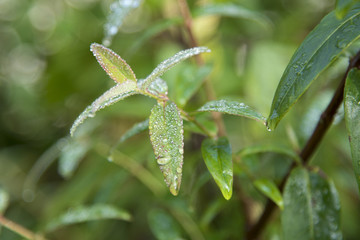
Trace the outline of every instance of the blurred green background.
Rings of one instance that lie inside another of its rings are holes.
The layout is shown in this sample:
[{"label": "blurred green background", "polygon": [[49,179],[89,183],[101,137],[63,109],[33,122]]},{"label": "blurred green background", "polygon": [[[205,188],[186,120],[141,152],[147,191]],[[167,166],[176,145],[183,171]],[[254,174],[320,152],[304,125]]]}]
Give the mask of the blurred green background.
[{"label": "blurred green background", "polygon": [[[10,203],[4,216],[34,231],[41,231],[50,220],[76,206],[100,203],[112,204],[132,214],[132,221],[106,220],[83,223],[61,228],[45,235],[50,239],[243,239],[247,216],[254,222],[261,212],[266,200],[255,188],[244,170],[244,165],[255,176],[271,178],[278,183],[291,163],[286,157],[271,153],[252,155],[242,159],[240,164],[235,164],[234,194],[231,200],[226,201],[207,171],[199,150],[203,136],[191,133],[191,125],[185,125],[185,154],[182,185],[179,196],[175,197],[168,192],[155,160],[147,132],[142,133],[121,144],[117,149],[121,152],[119,165],[107,161],[106,149],[115,145],[121,135],[134,124],[147,118],[155,101],[143,96],[134,96],[98,113],[96,118],[88,120],[74,140],[68,139],[69,129],[79,113],[97,97],[114,84],[98,64],[88,48],[92,42],[101,43],[104,36],[103,26],[109,12],[110,0],[0,0],[0,187],[10,194]],[[220,1],[201,0],[188,2],[194,17],[194,32],[200,45],[209,47],[213,52],[204,55],[205,61],[213,68],[209,78],[216,90],[217,97],[240,100],[267,115],[278,82],[292,54],[310,30],[318,24],[322,17],[334,8],[334,1],[320,0],[256,0]],[[136,10],[129,15],[110,47],[128,62],[139,79],[147,76],[157,64],[181,50],[189,47],[188,39],[179,19],[180,15],[176,1],[147,0]],[[347,57],[345,54],[312,86],[274,132],[269,132],[259,123],[231,116],[223,116],[234,154],[247,147],[272,144],[298,150],[308,138],[322,111],[331,98],[334,87],[346,68]],[[347,136],[341,112],[312,160],[311,165],[318,166],[333,179],[341,197],[344,239],[358,239],[360,218],[359,195],[353,174]],[[179,85],[193,76],[197,70],[194,60],[190,60],[180,64],[163,76],[169,86],[169,95],[179,102]],[[202,6],[215,3],[235,5],[248,10],[250,15],[229,16],[207,15],[201,12]],[[280,221],[277,214],[266,228],[263,239],[281,239]],[[205,94],[201,88],[184,108],[190,112],[206,102]],[[59,174],[58,158],[64,161],[79,160],[77,169],[64,175]],[[7,240],[22,238],[2,227],[0,238]],[[249,209],[243,209],[244,198]],[[202,119],[210,119],[208,114],[203,114]]]}]

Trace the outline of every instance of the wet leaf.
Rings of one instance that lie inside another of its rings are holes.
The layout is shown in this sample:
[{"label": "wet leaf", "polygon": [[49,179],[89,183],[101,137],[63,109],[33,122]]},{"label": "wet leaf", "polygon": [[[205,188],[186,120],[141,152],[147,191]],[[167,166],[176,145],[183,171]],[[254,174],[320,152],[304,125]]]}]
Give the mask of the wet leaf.
[{"label": "wet leaf", "polygon": [[167,83],[162,79],[160,78],[158,78],[153,81],[150,84],[147,88],[143,87],[143,84],[145,84],[145,80],[142,80],[138,82],[138,89],[145,89],[145,90],[138,92],[145,95],[147,95],[156,99],[167,99],[168,89]]},{"label": "wet leaf", "polygon": [[336,16],[340,19],[344,17],[348,12],[353,5],[357,2],[359,2],[359,0],[337,0],[336,3],[335,9],[336,11]]},{"label": "wet leaf", "polygon": [[210,52],[209,48],[203,47],[196,47],[190,49],[184,50],[179,52],[173,56],[167,59],[158,65],[148,77],[144,80],[144,84],[142,84],[142,90],[146,90],[150,85],[153,81],[160,77],[160,76],[178,63],[185,60],[186,59],[204,52]]},{"label": "wet leaf", "polygon": [[292,172],[285,186],[284,193],[284,209],[281,216],[284,240],[311,239],[317,240],[320,239],[342,239],[342,234],[340,230],[340,204],[337,192],[332,182],[324,178],[317,173],[308,171],[302,168],[295,168]]},{"label": "wet leaf", "polygon": [[258,12],[252,11],[242,6],[234,4],[220,3],[216,4],[207,4],[199,8],[195,11],[195,16],[212,15],[218,15],[222,16],[240,18],[250,20],[258,23],[264,26],[264,27],[268,27],[272,25],[271,24],[270,20],[266,16],[261,14]]},{"label": "wet leaf", "polygon": [[83,159],[90,147],[90,145],[88,142],[78,141],[72,140],[70,139],[68,144],[63,148],[62,147],[61,152],[59,158],[59,165],[58,170],[60,175],[67,179],[71,177],[78,166],[81,160]]},{"label": "wet leaf", "polygon": [[9,204],[9,195],[1,186],[0,188],[0,214],[4,213]]},{"label": "wet leaf", "polygon": [[132,81],[136,82],[137,81],[136,77],[134,73],[128,64],[118,55],[110,49],[107,48],[99,44],[95,43],[91,44],[90,48],[97,60],[101,66],[112,79],[116,82],[121,84],[127,81]]},{"label": "wet leaf", "polygon": [[350,144],[354,170],[359,189],[360,192],[360,120],[359,122],[360,116],[360,70],[356,69],[352,69],[348,75],[346,81],[344,97],[345,121],[349,137]]},{"label": "wet leaf", "polygon": [[155,209],[154,209],[149,212],[148,217],[148,221],[150,228],[156,239],[161,240],[170,240],[168,239],[178,240],[182,239],[181,236],[179,228],[172,216],[163,210]]},{"label": "wet leaf", "polygon": [[282,211],[284,207],[283,199],[281,194],[278,188],[274,182],[268,179],[258,179],[254,181],[254,183],[255,187],[266,196],[272,200]]},{"label": "wet leaf", "polygon": [[149,120],[150,139],[152,144],[157,162],[164,176],[165,181],[170,190],[173,195],[177,195],[179,191],[181,183],[184,147],[183,138],[183,122],[181,118],[179,109],[177,107],[173,102],[168,101],[166,102],[160,102],[153,107]]},{"label": "wet leaf", "polygon": [[124,82],[116,85],[107,91],[102,95],[98,98],[80,114],[73,124],[70,131],[71,136],[73,136],[75,131],[78,127],[80,125],[84,122],[84,120],[90,117],[94,117],[96,112],[102,109],[123,99],[127,97],[137,93],[137,86],[136,82],[130,81],[126,81]]},{"label": "wet leaf", "polygon": [[208,102],[203,106],[196,111],[205,112],[219,112],[234,115],[245,117],[256,120],[261,122],[265,122],[265,118],[262,115],[243,103],[237,102],[238,101],[218,100],[214,100],[216,101],[212,101]]},{"label": "wet leaf", "polygon": [[268,129],[274,129],[286,113],[296,102],[300,98],[310,85],[320,74],[324,70],[333,62],[354,42],[360,37],[360,4],[356,4],[348,13],[344,18],[340,19],[337,18],[334,11],[324,17],[317,27],[309,34],[294,54],[283,74],[274,96],[270,113],[267,123]]},{"label": "wet leaf", "polygon": [[127,211],[123,210],[111,205],[99,204],[91,206],[81,206],[70,209],[65,213],[56,218],[55,218],[48,223],[45,228],[45,232],[50,232],[62,227],[73,224],[80,223],[88,221],[108,219],[114,219],[127,221],[131,221],[131,215]]},{"label": "wet leaf", "polygon": [[216,183],[219,187],[225,199],[228,200],[232,197],[233,179],[233,175],[232,152],[231,147],[227,138],[222,137],[217,140],[212,139],[208,138],[203,141],[201,148],[203,158],[208,169],[214,179]]}]

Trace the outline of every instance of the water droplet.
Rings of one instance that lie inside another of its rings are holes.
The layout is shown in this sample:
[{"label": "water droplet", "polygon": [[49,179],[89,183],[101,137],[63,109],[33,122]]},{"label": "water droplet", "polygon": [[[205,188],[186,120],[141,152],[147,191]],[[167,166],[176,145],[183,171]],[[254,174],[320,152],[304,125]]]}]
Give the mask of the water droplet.
[{"label": "water droplet", "polygon": [[108,156],[107,160],[110,162],[114,162],[112,161],[114,160],[112,155]]},{"label": "water droplet", "polygon": [[180,167],[179,166],[176,170],[177,173],[180,174],[182,173],[182,168]]},{"label": "water droplet", "polygon": [[178,150],[180,154],[184,154],[184,152],[183,148],[179,148]]},{"label": "water droplet", "polygon": [[336,46],[341,49],[345,48],[347,45],[347,41],[345,40],[341,40],[337,42]]},{"label": "water droplet", "polygon": [[171,158],[169,157],[160,157],[157,159],[157,163],[160,165],[164,165],[168,164],[171,160]]}]

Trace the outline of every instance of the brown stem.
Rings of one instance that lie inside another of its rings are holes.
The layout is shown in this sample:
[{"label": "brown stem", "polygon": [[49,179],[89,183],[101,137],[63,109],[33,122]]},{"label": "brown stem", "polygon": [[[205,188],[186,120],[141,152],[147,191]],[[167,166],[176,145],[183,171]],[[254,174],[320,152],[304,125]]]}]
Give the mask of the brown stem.
[{"label": "brown stem", "polygon": [[[304,165],[307,165],[313,153],[314,153],[325,134],[329,128],[339,107],[343,100],[344,88],[347,76],[350,70],[355,67],[359,67],[360,63],[360,52],[358,52],[355,57],[351,59],[348,67],[338,87],[335,92],[331,101],[325,110],[321,115],[317,125],[311,136],[302,150],[299,155]],[[257,239],[272,215],[277,206],[271,201],[269,199],[262,214],[258,221],[247,233],[247,240]],[[289,169],[288,173],[286,175],[279,186],[280,191],[282,192],[284,188],[286,181],[289,176],[291,171],[296,165],[294,162]]]},{"label": "brown stem", "polygon": [[32,240],[45,240],[45,238],[40,235],[36,234],[20,225],[6,218],[2,215],[0,215],[0,225],[2,225],[8,229],[18,234],[27,239]]},{"label": "brown stem", "polygon": [[[188,5],[186,0],[178,0],[178,3],[181,14],[184,19],[184,23],[189,39],[191,48],[192,47],[197,47],[198,45],[197,41],[194,34],[193,35],[192,26],[192,19]],[[224,123],[221,114],[217,112],[211,112],[212,116],[218,128],[218,135],[220,136],[224,136],[226,135],[226,131]],[[216,97],[214,89],[210,81],[206,80],[204,83],[207,99],[209,101],[216,100]],[[204,65],[204,61],[201,55],[196,55],[195,58],[196,62],[198,66],[202,66]]]}]

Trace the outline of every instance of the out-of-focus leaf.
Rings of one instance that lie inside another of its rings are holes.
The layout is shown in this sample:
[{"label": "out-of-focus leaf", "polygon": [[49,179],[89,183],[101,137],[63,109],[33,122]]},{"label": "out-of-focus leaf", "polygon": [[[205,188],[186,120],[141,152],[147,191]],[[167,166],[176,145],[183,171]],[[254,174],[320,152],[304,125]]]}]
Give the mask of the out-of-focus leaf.
[{"label": "out-of-focus leaf", "polygon": [[259,121],[264,123],[265,122],[265,118],[259,113],[243,103],[237,102],[238,101],[218,100],[214,100],[216,101],[212,101],[208,102],[203,106],[196,111],[203,112],[218,112],[245,117]]},{"label": "out-of-focus leaf", "polygon": [[0,214],[4,213],[9,204],[9,195],[1,186],[0,188]]},{"label": "out-of-focus leaf", "polygon": [[351,7],[356,3],[360,1],[358,0],[336,0],[336,8],[335,6],[336,15],[339,19],[343,18],[348,12]]},{"label": "out-of-focus leaf", "polygon": [[203,140],[201,148],[203,158],[208,169],[215,181],[219,187],[225,199],[228,200],[232,197],[233,179],[233,175],[232,152],[231,147],[227,138],[222,137],[217,140],[211,139],[210,138]]},{"label": "out-of-focus leaf", "polygon": [[153,107],[149,120],[150,139],[152,144],[157,162],[164,176],[165,181],[170,190],[173,195],[177,195],[179,191],[181,182],[184,149],[183,136],[183,122],[181,118],[179,109],[177,107],[173,102],[168,101],[166,102],[160,102]]},{"label": "out-of-focus leaf", "polygon": [[337,192],[332,182],[313,172],[309,173],[304,168],[295,168],[292,172],[286,184],[284,191],[284,209],[281,216],[284,240],[311,239],[342,239],[342,234],[340,230],[340,205]]},{"label": "out-of-focus leaf", "polygon": [[149,212],[148,217],[148,223],[152,232],[156,238],[156,239],[161,240],[167,240],[171,239],[178,240],[182,239],[181,236],[180,232],[179,227],[174,220],[173,217],[166,212],[162,210],[156,209],[154,209]]},{"label": "out-of-focus leaf", "polygon": [[78,127],[80,125],[84,122],[84,120],[90,117],[94,117],[96,112],[123,99],[129,96],[133,95],[137,93],[137,86],[136,82],[130,81],[126,81],[124,82],[116,85],[107,91],[102,95],[98,98],[89,106],[82,112],[74,122],[70,130],[71,137],[72,136],[73,136],[75,132],[75,131]]},{"label": "out-of-focus leaf", "polygon": [[141,89],[145,89],[144,91],[140,91],[141,94],[147,95],[156,99],[167,99],[168,89],[167,83],[162,79],[160,78],[158,78],[153,81],[149,84],[151,85],[146,88],[142,85],[145,84],[145,80],[142,80],[138,82],[138,88]]},{"label": "out-of-focus leaf", "polygon": [[122,83],[128,81],[132,81],[136,82],[137,80],[135,75],[133,71],[127,63],[121,57],[111,50],[99,44],[95,43],[93,43],[90,48],[97,60],[101,66],[112,79],[116,82],[121,84]]},{"label": "out-of-focus leaf", "polygon": [[284,155],[289,157],[295,161],[295,162],[299,163],[302,161],[301,160],[297,153],[293,151],[286,147],[283,147],[275,145],[258,145],[260,146],[255,146],[247,147],[241,150],[238,154],[242,157],[244,157],[248,155],[263,153],[267,152],[271,152]]},{"label": "out-of-focus leaf", "polygon": [[59,158],[59,166],[58,168],[59,174],[65,178],[70,178],[73,174],[80,162],[86,154],[90,147],[89,143],[81,141],[69,140],[70,142],[63,148],[62,149]]},{"label": "out-of-focus leaf", "polygon": [[110,6],[110,13],[107,18],[107,22],[104,25],[104,38],[103,43],[108,46],[111,44],[112,39],[117,33],[119,29],[122,25],[125,19],[129,14],[131,12],[135,9],[139,7],[142,1],[143,0],[114,0],[112,4]]},{"label": "out-of-focus leaf", "polygon": [[145,42],[154,37],[160,33],[168,29],[173,26],[180,24],[184,20],[181,18],[173,18],[169,19],[165,19],[155,23],[152,23],[144,32],[133,44],[130,48],[127,53],[131,55],[137,52],[137,51],[144,43]]},{"label": "out-of-focus leaf", "polygon": [[153,81],[160,77],[161,75],[174,66],[178,63],[185,60],[186,59],[204,52],[210,52],[209,48],[203,47],[197,47],[185,50],[179,52],[173,56],[160,63],[153,71],[144,81],[142,85],[142,90],[146,90],[150,85]]},{"label": "out-of-focus leaf", "polygon": [[255,187],[266,196],[270,198],[273,202],[277,204],[280,209],[283,210],[284,206],[283,199],[281,194],[278,188],[274,182],[268,179],[258,179],[254,181],[254,183]]},{"label": "out-of-focus leaf", "polygon": [[274,96],[270,113],[267,123],[268,129],[274,129],[285,114],[296,102],[300,98],[310,85],[319,75],[326,68],[340,56],[345,50],[349,46],[360,37],[360,4],[356,4],[348,13],[345,17],[340,20],[335,15],[334,11],[324,17],[317,27],[309,34],[295,53],[289,63],[281,79]]},{"label": "out-of-focus leaf", "polygon": [[123,134],[120,138],[117,144],[116,145],[120,144],[124,142],[128,139],[148,129],[149,125],[149,119],[146,119],[146,120],[139,123],[137,123],[130,129]]},{"label": "out-of-focus leaf", "polygon": [[177,79],[176,84],[175,92],[176,98],[175,102],[181,107],[184,107],[186,104],[201,86],[205,78],[209,75],[212,70],[212,66],[206,65],[203,66],[199,68],[198,67],[194,68],[193,66],[189,66],[183,70]]},{"label": "out-of-focus leaf", "polygon": [[50,232],[62,227],[73,224],[80,223],[88,221],[108,219],[115,219],[127,221],[131,221],[131,215],[127,211],[123,210],[111,205],[99,204],[91,206],[81,206],[70,209],[65,213],[54,219],[47,224],[45,228],[45,232]]},{"label": "out-of-focus leaf", "polygon": [[269,19],[264,15],[254,11],[252,11],[242,6],[233,4],[224,4],[221,3],[217,4],[208,4],[201,7],[196,10],[194,14],[195,16],[210,15],[219,15],[228,17],[232,17],[245,19],[253,21],[258,23],[265,27],[267,27],[271,26],[271,23]]},{"label": "out-of-focus leaf", "polygon": [[[214,136],[216,136],[217,131],[217,127],[213,120],[204,115],[205,116],[196,116],[196,121],[200,123],[208,132]],[[197,125],[192,122],[188,121],[185,121],[184,124],[184,128],[189,131],[201,134],[204,134],[204,131],[197,126]]]},{"label": "out-of-focus leaf", "polygon": [[357,182],[360,190],[360,120],[359,122],[360,116],[360,70],[356,69],[352,69],[349,73],[346,81],[344,98],[345,114],[345,121],[349,137],[350,144],[352,157],[353,161],[353,166]]}]

